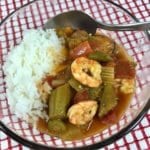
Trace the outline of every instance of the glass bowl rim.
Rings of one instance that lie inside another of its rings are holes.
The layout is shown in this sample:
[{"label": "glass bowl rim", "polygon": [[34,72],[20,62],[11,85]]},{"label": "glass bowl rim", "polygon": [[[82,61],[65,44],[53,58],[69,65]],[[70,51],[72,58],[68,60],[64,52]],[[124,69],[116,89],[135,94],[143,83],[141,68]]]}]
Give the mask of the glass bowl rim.
[{"label": "glass bowl rim", "polygon": [[[66,148],[61,147],[57,148],[56,147],[48,146],[42,144],[38,144],[34,142],[28,140],[21,137],[12,131],[1,121],[0,122],[0,130],[4,132],[5,134],[9,136],[13,139],[21,144],[30,148],[42,149],[46,150],[50,148],[53,149],[65,149],[63,150],[70,149],[76,149],[80,150],[87,148],[85,149],[97,148],[101,148],[107,145],[111,144],[116,141],[118,140],[127,134],[139,124],[139,123],[143,118],[148,111],[150,107],[150,97],[140,113],[139,114],[134,120],[124,128],[122,129],[117,133],[103,141],[90,145],[88,145],[80,147],[69,148],[65,147]],[[139,22],[139,20],[134,16],[126,9],[121,6],[110,0],[104,0],[102,1],[107,2],[118,8],[130,16],[135,22]],[[39,0],[34,0],[32,1],[27,3],[16,9],[5,17],[0,23],[0,26],[10,17],[17,12],[22,9],[29,5]],[[147,31],[149,30],[146,30],[144,31],[148,39],[149,41],[150,39],[150,33]]]}]

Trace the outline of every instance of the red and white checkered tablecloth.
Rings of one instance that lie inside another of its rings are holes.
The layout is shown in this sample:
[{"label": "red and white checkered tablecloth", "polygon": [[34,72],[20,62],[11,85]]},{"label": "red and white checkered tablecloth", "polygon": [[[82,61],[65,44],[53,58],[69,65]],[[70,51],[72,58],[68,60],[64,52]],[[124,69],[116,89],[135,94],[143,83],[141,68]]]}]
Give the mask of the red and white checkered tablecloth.
[{"label": "red and white checkered tablecloth", "polygon": [[[131,132],[124,137],[112,144],[104,148],[105,149],[112,149],[127,150],[129,149],[134,150],[150,150],[150,111],[149,111],[138,126]],[[113,1],[121,5],[125,8],[127,9],[135,16],[140,20],[143,21],[150,21],[150,1],[148,0],[123,0],[115,0]],[[33,0],[0,0],[0,21],[3,19],[14,10],[19,7]],[[19,144],[6,135],[1,132],[0,133],[0,150],[26,150],[30,149],[26,147]]]}]

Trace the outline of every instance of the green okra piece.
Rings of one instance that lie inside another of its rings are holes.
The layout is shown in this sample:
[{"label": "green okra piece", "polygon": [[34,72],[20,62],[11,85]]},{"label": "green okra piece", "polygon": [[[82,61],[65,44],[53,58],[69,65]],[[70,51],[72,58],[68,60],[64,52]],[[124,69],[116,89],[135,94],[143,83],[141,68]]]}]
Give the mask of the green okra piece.
[{"label": "green okra piece", "polygon": [[117,105],[117,98],[115,92],[114,86],[111,84],[105,84],[104,86],[104,90],[101,98],[100,99],[100,104],[98,112],[98,116],[101,118],[104,116],[110,111]]},{"label": "green okra piece", "polygon": [[51,95],[49,99],[49,118],[52,119],[61,119],[66,118],[67,114],[67,110],[69,105],[70,105],[71,95],[71,91],[70,86],[67,82],[66,84],[60,86],[55,89],[51,92]]},{"label": "green okra piece", "polygon": [[90,53],[88,56],[89,59],[92,59],[97,61],[104,62],[112,61],[113,60],[111,56],[110,55],[100,51],[97,51]]},{"label": "green okra piece", "polygon": [[66,124],[60,119],[56,119],[54,120],[49,120],[48,123],[48,129],[53,132],[57,133],[61,133],[65,131],[66,131]]},{"label": "green okra piece", "polygon": [[84,88],[83,85],[79,84],[81,83],[79,82],[73,78],[71,78],[68,82],[71,87],[78,92],[79,91],[80,91]]}]

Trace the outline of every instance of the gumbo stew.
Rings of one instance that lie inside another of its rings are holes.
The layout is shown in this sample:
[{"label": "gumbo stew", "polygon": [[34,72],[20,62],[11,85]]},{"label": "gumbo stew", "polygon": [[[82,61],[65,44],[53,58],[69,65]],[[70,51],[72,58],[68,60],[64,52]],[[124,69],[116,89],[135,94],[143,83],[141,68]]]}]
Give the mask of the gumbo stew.
[{"label": "gumbo stew", "polygon": [[62,37],[64,40],[65,52],[67,59],[60,65],[56,69],[56,75],[52,76],[48,76],[42,81],[52,88],[51,93],[46,96],[48,107],[47,112],[49,117],[49,121],[39,119],[38,124],[38,129],[43,132],[52,135],[59,137],[66,140],[76,140],[84,138],[92,135],[102,131],[118,121],[121,117],[127,108],[130,102],[131,97],[134,92],[135,84],[135,67],[136,65],[133,60],[126,52],[124,48],[113,40],[105,35],[98,33],[94,35],[89,34],[85,31],[81,30],[75,30],[69,27],[58,29],[56,31],[59,37]]}]

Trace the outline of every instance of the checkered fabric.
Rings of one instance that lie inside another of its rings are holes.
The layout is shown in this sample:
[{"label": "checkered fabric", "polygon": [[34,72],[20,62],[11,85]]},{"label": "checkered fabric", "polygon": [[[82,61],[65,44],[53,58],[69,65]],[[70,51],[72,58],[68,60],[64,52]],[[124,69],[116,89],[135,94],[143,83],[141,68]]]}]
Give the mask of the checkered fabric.
[{"label": "checkered fabric", "polygon": [[[22,36],[22,32],[24,29],[41,27],[47,20],[49,18],[61,12],[74,9],[78,9],[83,10],[94,18],[98,20],[106,21],[112,23],[118,23],[133,22],[128,15],[125,15],[111,6],[110,9],[106,9],[107,5],[100,5],[103,0],[54,0],[55,5],[50,6],[50,0],[42,0],[35,5],[32,5],[25,10],[24,11],[26,17],[19,15],[9,18],[11,23],[6,23],[3,27],[3,31],[0,30],[0,37],[1,47],[0,56],[2,59],[0,66],[0,117],[12,130],[17,132],[20,136],[25,137],[31,140],[39,143],[46,144],[51,146],[66,147],[75,147],[87,145],[98,142],[114,134],[134,118],[136,111],[142,106],[144,102],[140,101],[145,95],[141,95],[141,91],[147,93],[148,86],[150,85],[150,76],[148,70],[150,70],[150,62],[149,64],[150,53],[149,48],[145,40],[144,35],[138,32],[117,32],[114,34],[111,32],[106,33],[113,38],[117,38],[126,48],[129,54],[133,56],[138,63],[137,70],[137,91],[130,106],[130,111],[127,111],[119,123],[112,126],[100,134],[97,134],[85,140],[70,142],[66,142],[56,138],[50,137],[33,130],[29,125],[17,118],[9,111],[7,102],[5,96],[5,90],[3,80],[2,81],[3,75],[1,68],[10,47],[19,43]],[[101,149],[108,150],[115,150],[113,149],[126,150],[131,149],[137,150],[141,150],[150,149],[150,110],[134,130],[122,138],[111,144]],[[113,0],[118,4],[129,10],[129,11],[141,21],[150,21],[150,0],[139,0],[135,1],[131,0]],[[31,1],[32,0],[0,0],[0,20],[4,19],[7,15],[21,6]],[[0,131],[0,150],[28,150],[28,148],[16,142],[6,135]],[[141,49],[139,50],[136,45],[140,42]],[[49,8],[44,10],[41,8]],[[146,61],[140,61],[144,59]],[[62,3],[65,1],[67,3]]]}]

